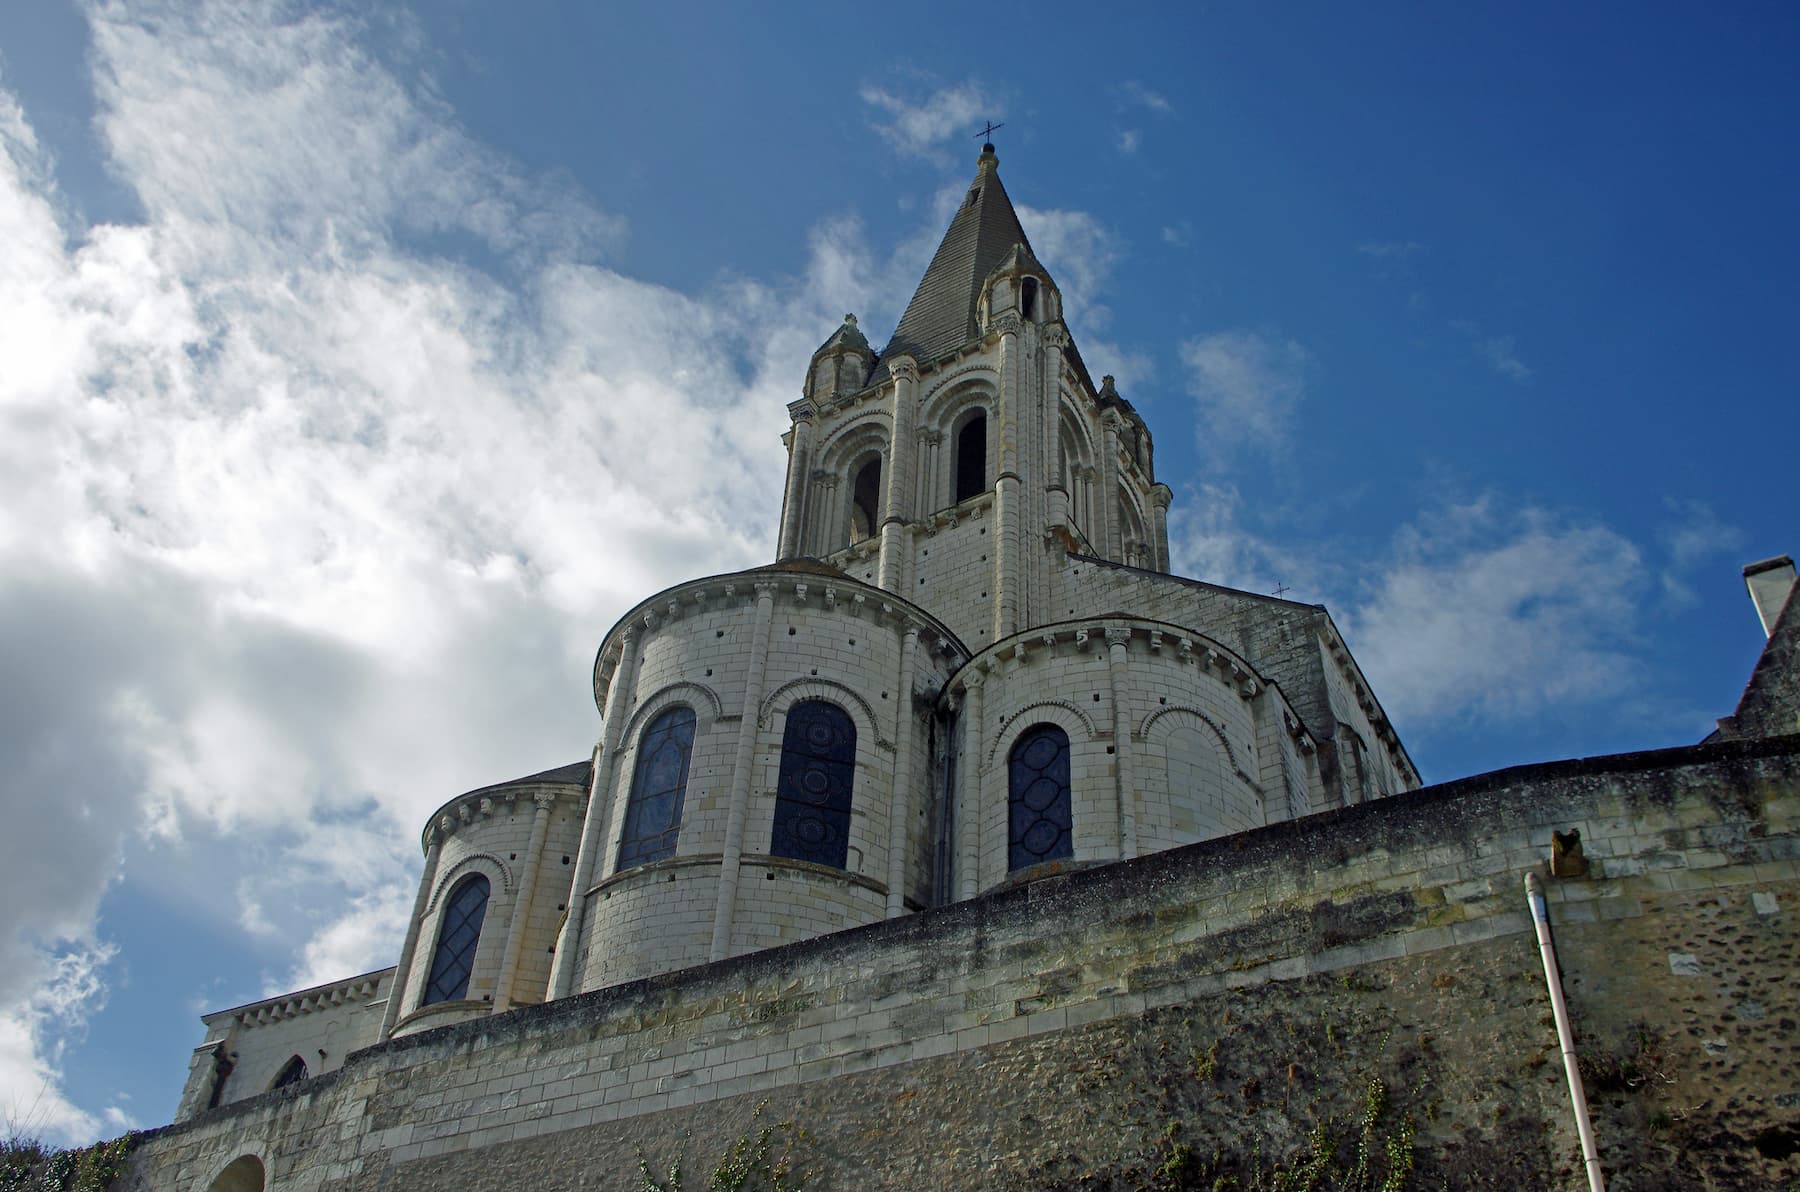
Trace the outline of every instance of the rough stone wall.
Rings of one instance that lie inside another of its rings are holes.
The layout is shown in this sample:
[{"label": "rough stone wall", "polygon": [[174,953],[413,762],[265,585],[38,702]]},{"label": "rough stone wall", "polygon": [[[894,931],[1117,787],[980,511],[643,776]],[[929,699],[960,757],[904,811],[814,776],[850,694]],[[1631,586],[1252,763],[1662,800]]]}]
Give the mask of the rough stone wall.
[{"label": "rough stone wall", "polygon": [[758,1130],[753,1104],[806,1132],[775,1131],[813,1187],[1142,1187],[1161,1173],[1208,1187],[1214,1174],[1303,1157],[1312,1140],[1348,1165],[1359,1139],[1404,1154],[1409,1117],[1416,1186],[1578,1188],[1583,1183],[1520,877],[1549,856],[1551,832],[1580,831],[1587,873],[1550,881],[1551,913],[1613,1188],[1777,1187],[1800,1176],[1800,1011],[1791,979],[1800,941],[1800,739],[1786,738],[1520,768],[1045,881],[805,943],[413,1036],[357,1054],[338,1072],[146,1136],[127,1188],[200,1186],[242,1153],[268,1164],[270,1188],[635,1187],[637,1148],[659,1166],[686,1148],[690,1171],[708,1166],[735,1137]]}]

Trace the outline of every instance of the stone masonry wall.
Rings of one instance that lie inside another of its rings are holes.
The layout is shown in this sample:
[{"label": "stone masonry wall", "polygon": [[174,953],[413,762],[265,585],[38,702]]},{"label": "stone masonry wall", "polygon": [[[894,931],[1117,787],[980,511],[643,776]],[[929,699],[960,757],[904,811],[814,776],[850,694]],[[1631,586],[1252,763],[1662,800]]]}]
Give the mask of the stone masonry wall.
[{"label": "stone masonry wall", "polygon": [[1550,908],[1612,1188],[1783,1187],[1800,1176],[1800,1012],[1792,979],[1800,945],[1800,739],[1789,737],[1518,768],[1028,885],[783,948],[413,1036],[353,1055],[341,1071],[147,1135],[135,1153],[127,1188],[201,1187],[240,1154],[267,1164],[270,1188],[636,1187],[638,1152],[660,1171],[680,1153],[701,1172],[762,1121],[810,1188],[1210,1186],[1216,1175],[1305,1158],[1351,1164],[1359,1142],[1381,1163],[1411,1161],[1413,1186],[1579,1188],[1583,1182],[1521,878],[1548,858],[1551,832],[1580,831],[1586,874],[1549,880]]}]

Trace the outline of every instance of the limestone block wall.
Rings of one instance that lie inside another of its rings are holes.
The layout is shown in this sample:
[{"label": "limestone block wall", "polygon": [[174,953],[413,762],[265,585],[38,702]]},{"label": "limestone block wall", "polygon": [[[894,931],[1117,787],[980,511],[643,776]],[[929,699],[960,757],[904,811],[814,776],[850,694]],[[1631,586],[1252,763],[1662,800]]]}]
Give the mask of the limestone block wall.
[{"label": "limestone block wall", "polygon": [[208,1108],[222,1058],[230,1067],[220,1087],[220,1104],[229,1104],[266,1092],[296,1055],[303,1061],[312,1076],[338,1069],[350,1053],[376,1043],[394,970],[389,968],[205,1015],[206,1039],[194,1052],[175,1118],[182,1121]]},{"label": "limestone block wall", "polygon": [[1521,878],[1546,862],[1552,832],[1579,831],[1587,870],[1548,883],[1569,1004],[1589,1067],[1602,1158],[1622,1187],[1784,1187],[1798,1177],[1792,959],[1800,945],[1800,740],[1787,737],[1519,768],[1039,882],[783,948],[400,1039],[356,1054],[337,1072],[143,1136],[124,1188],[199,1187],[244,1155],[267,1166],[269,1189],[635,1188],[639,1149],[660,1169],[683,1151],[701,1169],[754,1124],[755,1102],[807,1131],[787,1139],[811,1189],[1145,1184],[1182,1142],[1197,1164],[1303,1157],[1315,1120],[1350,1148],[1372,1076],[1381,1078],[1389,1138],[1405,1114],[1418,1183],[1571,1189],[1584,1187]]},{"label": "limestone block wall", "polygon": [[[589,989],[706,961],[719,937],[731,952],[770,946],[879,919],[889,910],[888,890],[898,888],[902,904],[922,905],[930,894],[931,700],[965,654],[946,628],[906,601],[814,565],[799,564],[698,581],[655,595],[621,621],[601,646],[596,692],[604,709],[621,724],[605,729],[595,817],[585,828],[596,843],[580,912],[579,987]],[[818,700],[839,707],[854,725],[856,741],[845,870],[769,858],[788,713],[796,704]],[[696,724],[675,857],[620,871],[619,856],[639,744],[652,719],[677,703],[694,709]]]}]

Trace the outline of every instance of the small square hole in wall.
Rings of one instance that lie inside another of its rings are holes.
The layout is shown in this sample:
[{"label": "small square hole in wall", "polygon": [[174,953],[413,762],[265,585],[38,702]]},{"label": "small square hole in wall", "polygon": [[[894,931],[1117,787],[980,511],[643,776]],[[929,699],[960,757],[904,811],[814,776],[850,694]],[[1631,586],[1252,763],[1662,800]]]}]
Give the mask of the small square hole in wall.
[{"label": "small square hole in wall", "polygon": [[1115,750],[1115,746],[1108,746],[1106,750],[1107,754],[1110,755],[1114,754]]},{"label": "small square hole in wall", "polygon": [[982,527],[979,531],[981,535],[986,535],[986,528]]},{"label": "small square hole in wall", "polygon": [[985,554],[980,556],[980,561],[984,562],[988,561],[988,557]]},{"label": "small square hole in wall", "polygon": [[765,872],[765,879],[772,881],[776,879],[776,874],[772,871]]},{"label": "small square hole in wall", "polygon": [[1100,698],[1099,693],[1095,692],[1097,693],[1092,693],[1092,698],[1093,702],[1099,702]]},{"label": "small square hole in wall", "polygon": [[888,693],[884,690],[881,694],[881,698],[884,699],[888,698]]},{"label": "small square hole in wall", "polygon": [[986,599],[988,596],[988,592],[981,592],[981,599]]},{"label": "small square hole in wall", "polygon": [[517,858],[516,853],[509,853],[509,860],[514,860],[515,862]]},{"label": "small square hole in wall", "polygon": [[721,638],[724,636],[724,632],[721,628],[720,630],[716,630],[715,637],[717,638]]},{"label": "small square hole in wall", "polygon": [[571,858],[567,855],[563,855],[560,862],[564,865],[570,864]]},{"label": "small square hole in wall", "polygon": [[787,631],[789,636],[794,636],[797,632],[795,627],[789,626]]},{"label": "small square hole in wall", "polygon": [[853,647],[856,645],[856,639],[848,639],[848,644]]},{"label": "small square hole in wall", "polygon": [[705,671],[705,677],[713,677],[713,669],[708,667]]},{"label": "small square hole in wall", "polygon": [[1166,705],[1166,697],[1159,697],[1159,704]]},{"label": "small square hole in wall", "polygon": [[811,676],[815,677],[819,674],[817,668],[812,668],[810,672]]}]

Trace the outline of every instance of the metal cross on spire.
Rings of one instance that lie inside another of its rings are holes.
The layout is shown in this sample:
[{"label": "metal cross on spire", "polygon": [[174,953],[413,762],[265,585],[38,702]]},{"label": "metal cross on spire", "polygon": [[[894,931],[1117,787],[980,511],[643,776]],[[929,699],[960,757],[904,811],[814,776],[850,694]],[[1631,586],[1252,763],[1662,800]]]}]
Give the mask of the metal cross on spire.
[{"label": "metal cross on spire", "polygon": [[991,142],[991,133],[999,128],[1004,127],[1004,123],[996,124],[990,121],[981,133],[974,135],[984,140],[984,152],[992,152],[994,147]]}]

